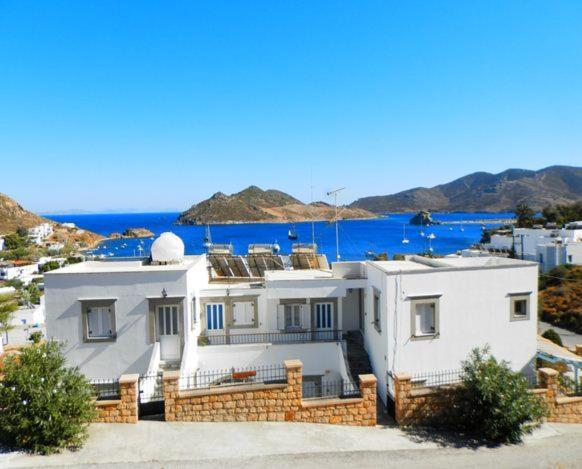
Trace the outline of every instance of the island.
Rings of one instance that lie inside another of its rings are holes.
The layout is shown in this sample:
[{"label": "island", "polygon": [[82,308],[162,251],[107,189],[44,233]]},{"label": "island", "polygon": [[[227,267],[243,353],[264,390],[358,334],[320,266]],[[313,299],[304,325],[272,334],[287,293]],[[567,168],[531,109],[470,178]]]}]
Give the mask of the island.
[{"label": "island", "polygon": [[133,238],[143,238],[155,236],[153,232],[147,229],[142,227],[143,228],[128,228],[122,233],[115,232],[108,235],[109,240],[110,239]]},{"label": "island", "polygon": [[[304,203],[288,194],[274,189],[263,190],[255,186],[250,186],[242,191],[231,195],[227,195],[221,192],[215,193],[212,197],[194,205],[184,212],[180,214],[175,223],[182,225],[219,224],[250,223],[280,223],[331,220],[335,219],[336,207],[324,202]],[[377,218],[378,215],[364,209],[341,206],[338,210],[338,219],[364,219]]]}]

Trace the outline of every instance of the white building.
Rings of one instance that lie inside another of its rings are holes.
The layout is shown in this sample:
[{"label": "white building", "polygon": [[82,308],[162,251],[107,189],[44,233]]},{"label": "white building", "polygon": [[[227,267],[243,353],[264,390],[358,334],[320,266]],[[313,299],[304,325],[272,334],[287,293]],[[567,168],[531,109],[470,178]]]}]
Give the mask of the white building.
[{"label": "white building", "polygon": [[49,223],[43,223],[29,229],[28,230],[28,236],[31,241],[36,244],[42,244],[43,241],[53,233],[53,226]]},{"label": "white building", "polygon": [[513,249],[517,258],[539,262],[542,272],[546,272],[557,266],[567,264],[582,264],[582,222],[573,222],[562,228],[545,228],[541,227],[529,228],[514,228],[512,235],[492,234],[490,243],[483,245],[488,249],[509,251]]},{"label": "white building", "polygon": [[146,373],[173,366],[186,373],[197,370],[280,363],[284,359],[301,358],[307,381],[321,382],[333,378],[351,379],[342,334],[352,330],[361,333],[378,380],[381,399],[387,400],[387,373],[396,371],[421,372],[457,368],[473,347],[489,344],[497,358],[510,361],[515,369],[524,369],[536,355],[537,264],[531,262],[492,258],[443,259],[438,261],[417,257],[404,261],[335,263],[330,270],[324,257],[304,247],[287,256],[271,254],[183,256],[183,243],[173,234],[164,234],[152,244],[152,260],[92,261],[69,266],[45,274],[47,336],[64,341],[67,359],[91,378],[115,377],[123,373]]},{"label": "white building", "polygon": [[4,250],[5,241],[3,237],[0,237],[0,251]]},{"label": "white building", "polygon": [[38,273],[38,263],[23,264],[19,262],[13,261],[15,262],[7,262],[0,265],[0,279],[5,281],[14,279],[18,279],[28,285],[32,280],[34,275]]}]

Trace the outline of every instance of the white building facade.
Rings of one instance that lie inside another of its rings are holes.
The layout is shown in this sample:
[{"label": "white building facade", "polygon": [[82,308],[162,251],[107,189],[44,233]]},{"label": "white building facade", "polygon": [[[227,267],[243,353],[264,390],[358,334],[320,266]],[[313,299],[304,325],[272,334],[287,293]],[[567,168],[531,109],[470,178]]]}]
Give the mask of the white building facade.
[{"label": "white building facade", "polygon": [[310,379],[342,378],[351,380],[344,337],[347,332],[361,334],[379,384],[379,396],[386,402],[388,391],[388,374],[400,371],[413,373],[458,368],[472,348],[489,344],[496,357],[509,361],[515,370],[525,369],[535,356],[537,323],[537,263],[497,258],[467,258],[432,260],[416,257],[403,261],[374,262],[370,261],[334,263],[331,268],[276,268],[248,278],[216,276],[215,267],[227,259],[235,270],[242,259],[183,255],[183,244],[173,235],[164,235],[152,245],[152,260],[94,261],[73,265],[47,273],[45,277],[47,336],[64,342],[67,359],[91,378],[110,378],[126,373],[151,373],[168,366],[179,368],[184,375],[198,370],[274,364],[286,359],[300,358]]}]

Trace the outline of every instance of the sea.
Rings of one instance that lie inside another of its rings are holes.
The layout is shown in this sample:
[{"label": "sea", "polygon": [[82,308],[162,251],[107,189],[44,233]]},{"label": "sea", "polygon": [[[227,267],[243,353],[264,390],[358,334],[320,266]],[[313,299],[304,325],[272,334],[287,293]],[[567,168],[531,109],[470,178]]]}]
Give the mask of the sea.
[{"label": "sea", "polygon": [[[373,254],[387,253],[389,259],[395,254],[415,254],[427,252],[430,248],[435,255],[447,255],[469,247],[480,240],[483,228],[497,227],[513,217],[514,213],[433,213],[432,217],[444,224],[421,227],[408,224],[413,213],[388,214],[377,219],[340,221],[338,227],[340,260],[361,260]],[[336,261],[336,224],[323,221],[293,224],[299,240],[294,241],[288,240],[288,230],[292,225],[285,223],[233,224],[209,226],[213,243],[232,243],[235,254],[246,254],[249,243],[278,243],[283,254],[290,252],[292,243],[308,243],[315,239],[319,252],[327,255],[329,261]],[[91,214],[43,215],[59,223],[71,222],[84,229],[106,236],[114,232],[122,232],[128,228],[147,228],[157,236],[170,230],[184,241],[186,254],[200,254],[206,252],[204,245],[205,226],[174,225],[179,212],[161,213]],[[90,252],[109,257],[149,256],[152,238],[126,239],[106,240]],[[409,243],[403,243],[403,239],[408,239]]]}]

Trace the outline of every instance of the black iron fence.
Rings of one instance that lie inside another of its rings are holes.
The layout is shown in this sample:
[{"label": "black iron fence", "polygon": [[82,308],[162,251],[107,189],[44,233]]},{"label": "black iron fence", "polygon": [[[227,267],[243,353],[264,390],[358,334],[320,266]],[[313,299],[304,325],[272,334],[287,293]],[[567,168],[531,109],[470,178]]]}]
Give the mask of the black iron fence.
[{"label": "black iron fence", "polygon": [[278,384],[287,382],[286,373],[286,368],[282,365],[265,365],[249,368],[245,367],[239,368],[234,367],[229,369],[200,370],[193,373],[181,376],[179,385],[181,389],[199,389],[228,386],[232,386],[257,383],[268,384]]},{"label": "black iron fence", "polygon": [[227,335],[215,335],[207,334],[199,337],[199,345],[231,345],[242,344],[265,343],[278,343],[282,344],[287,343],[322,342],[333,342],[342,340],[342,330],[325,330],[323,331],[291,331],[267,333],[234,333]]},{"label": "black iron fence", "polygon": [[341,398],[360,397],[361,393],[358,385],[350,380],[341,379],[337,380],[324,380],[323,378],[313,381],[304,379],[302,386],[303,398],[313,398],[336,397]]},{"label": "black iron fence", "polygon": [[119,378],[112,378],[110,379],[99,379],[91,380],[90,383],[93,388],[93,394],[97,400],[116,400],[120,399],[120,393]]}]

